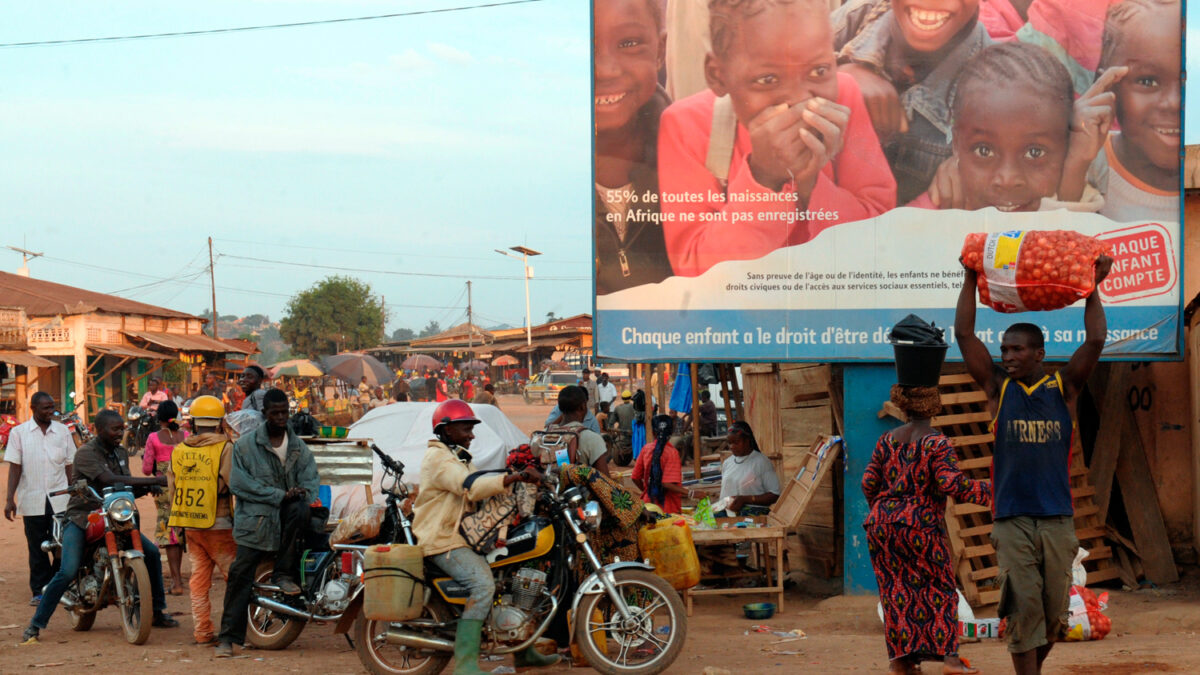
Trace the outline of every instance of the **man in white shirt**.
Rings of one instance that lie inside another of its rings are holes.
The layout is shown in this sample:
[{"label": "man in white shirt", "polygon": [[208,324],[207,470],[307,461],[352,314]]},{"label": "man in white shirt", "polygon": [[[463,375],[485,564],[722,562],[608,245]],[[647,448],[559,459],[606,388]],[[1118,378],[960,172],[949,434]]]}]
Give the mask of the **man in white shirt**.
[{"label": "man in white shirt", "polygon": [[582,369],[582,378],[578,385],[583,387],[587,395],[587,400],[586,407],[588,411],[595,412],[598,408],[598,400],[597,385],[595,381],[590,379],[591,371],[587,368]]},{"label": "man in white shirt", "polygon": [[617,388],[610,382],[608,373],[602,372],[598,375],[597,390],[597,394],[599,401],[600,412],[609,413],[612,402],[617,398]]},{"label": "man in white shirt", "polygon": [[22,516],[28,551],[29,579],[32,598],[30,605],[37,605],[41,598],[42,588],[50,581],[59,566],[56,558],[52,564],[49,555],[41,550],[40,544],[52,536],[53,513],[65,510],[70,495],[48,497],[49,492],[68,487],[73,477],[72,468],[75,446],[70,432],[65,425],[53,420],[55,406],[53,398],[45,392],[36,392],[31,399],[32,418],[11,430],[5,453],[5,461],[9,463],[5,517],[12,522],[17,514]]}]

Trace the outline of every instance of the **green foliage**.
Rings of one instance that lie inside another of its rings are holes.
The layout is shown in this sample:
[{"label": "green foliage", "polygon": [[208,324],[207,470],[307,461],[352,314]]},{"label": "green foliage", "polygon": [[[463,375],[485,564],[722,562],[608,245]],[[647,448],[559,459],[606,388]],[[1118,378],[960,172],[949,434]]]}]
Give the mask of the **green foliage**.
[{"label": "green foliage", "polygon": [[432,336],[441,333],[442,329],[437,321],[432,320],[419,332],[418,337],[423,338]]},{"label": "green foliage", "polygon": [[391,340],[396,341],[411,340],[415,338],[416,334],[412,329],[406,328],[398,328],[391,334]]},{"label": "green foliage", "polygon": [[372,294],[369,285],[354,278],[339,276],[330,276],[289,300],[285,315],[280,324],[280,334],[293,353],[312,358],[341,351],[363,349],[378,344],[386,317],[382,301]]}]

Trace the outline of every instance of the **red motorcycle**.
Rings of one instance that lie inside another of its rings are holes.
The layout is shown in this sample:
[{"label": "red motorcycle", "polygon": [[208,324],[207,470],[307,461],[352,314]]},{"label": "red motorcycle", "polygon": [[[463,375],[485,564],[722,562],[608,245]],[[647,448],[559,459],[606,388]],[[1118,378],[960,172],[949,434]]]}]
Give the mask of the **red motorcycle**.
[{"label": "red motorcycle", "polygon": [[[151,581],[144,557],[133,492],[121,485],[105,488],[102,496],[81,479],[71,487],[49,493],[52,497],[64,494],[82,497],[89,496],[102,503],[101,508],[89,514],[84,547],[78,572],[59,601],[68,610],[73,631],[87,631],[92,627],[98,611],[110,605],[120,608],[125,639],[132,644],[144,644],[149,637],[153,618]],[[55,514],[51,539],[42,543],[42,550],[61,555],[63,528],[68,524],[65,513]]]}]

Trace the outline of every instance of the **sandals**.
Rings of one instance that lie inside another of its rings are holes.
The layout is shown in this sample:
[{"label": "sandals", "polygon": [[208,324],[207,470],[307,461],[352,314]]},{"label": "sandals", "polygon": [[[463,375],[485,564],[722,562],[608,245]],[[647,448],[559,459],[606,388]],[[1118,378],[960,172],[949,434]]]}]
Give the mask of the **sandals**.
[{"label": "sandals", "polygon": [[980,670],[971,666],[969,660],[963,657],[959,657],[963,667],[954,667],[943,665],[943,675],[978,675]]}]

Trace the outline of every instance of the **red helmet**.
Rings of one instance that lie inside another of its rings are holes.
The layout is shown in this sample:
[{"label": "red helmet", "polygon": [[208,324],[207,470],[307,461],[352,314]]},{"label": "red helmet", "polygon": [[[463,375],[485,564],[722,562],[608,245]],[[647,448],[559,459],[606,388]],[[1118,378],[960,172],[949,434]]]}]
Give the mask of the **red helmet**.
[{"label": "red helmet", "polygon": [[473,424],[481,423],[481,420],[474,416],[473,409],[465,402],[458,399],[450,399],[439,404],[433,412],[432,423],[434,433],[438,432],[443,425],[454,422],[465,422]]}]

